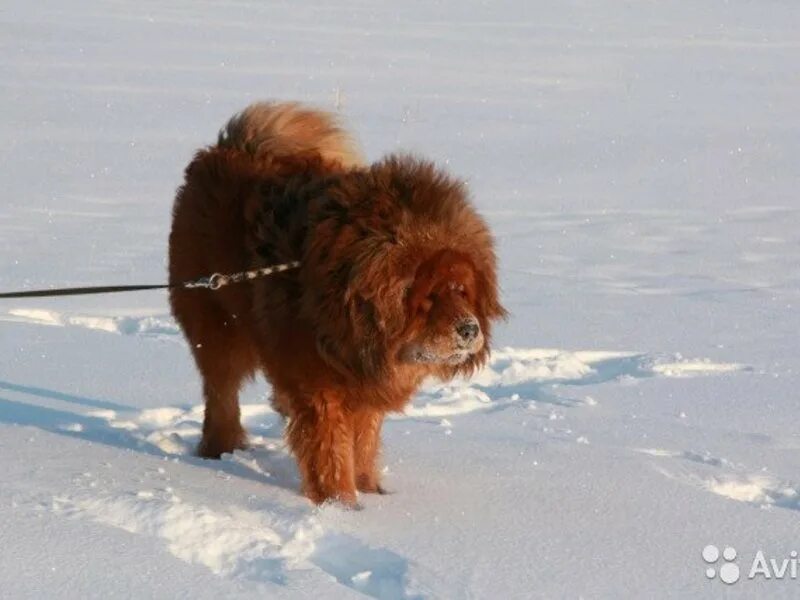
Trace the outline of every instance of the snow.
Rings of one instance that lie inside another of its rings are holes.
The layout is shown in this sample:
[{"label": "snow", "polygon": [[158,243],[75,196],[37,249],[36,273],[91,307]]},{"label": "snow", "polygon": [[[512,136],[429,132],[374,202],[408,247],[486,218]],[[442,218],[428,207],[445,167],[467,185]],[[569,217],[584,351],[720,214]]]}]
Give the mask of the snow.
[{"label": "snow", "polygon": [[798,70],[800,7],[791,0],[647,3],[583,2],[396,2],[333,4],[303,2],[8,2],[0,9],[1,164],[0,289],[163,282],[171,202],[185,164],[231,114],[257,98],[297,99],[340,111],[371,159],[403,148],[429,156],[467,179],[476,203],[497,234],[504,301],[513,316],[497,330],[492,363],[470,380],[426,385],[406,412],[385,425],[385,496],[362,496],[363,511],[313,507],[297,493],[299,478],[261,380],[244,391],[243,417],[254,447],[212,463],[192,456],[203,419],[198,378],[162,292],[0,302],[0,595],[11,598],[218,597],[532,598],[539,597],[796,597],[798,581],[760,578],[729,584],[707,578],[702,549],[734,547],[745,576],[758,552],[781,560],[800,547],[797,405],[800,315],[800,171],[800,81]]}]

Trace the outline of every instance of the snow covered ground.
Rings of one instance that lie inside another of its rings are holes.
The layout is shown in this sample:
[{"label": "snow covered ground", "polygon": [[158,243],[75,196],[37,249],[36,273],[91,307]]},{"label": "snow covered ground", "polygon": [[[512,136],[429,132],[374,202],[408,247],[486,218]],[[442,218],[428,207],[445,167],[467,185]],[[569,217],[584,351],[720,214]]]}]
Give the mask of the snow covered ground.
[{"label": "snow covered ground", "polygon": [[[797,426],[800,312],[800,6],[794,0],[705,2],[382,2],[329,3],[232,1],[132,2],[6,0],[0,8],[0,258],[0,289],[163,281],[171,199],[187,160],[234,111],[259,98],[301,99],[342,112],[371,158],[397,149],[420,151],[465,177],[498,238],[504,297],[513,317],[498,331],[493,362],[471,381],[429,386],[385,428],[386,483],[393,495],[363,498],[364,511],[313,507],[297,493],[298,477],[262,381],[246,390],[244,413],[255,447],[215,463],[192,457],[202,417],[198,379],[162,293],[0,302],[0,596],[5,598],[220,597],[533,598],[798,597],[800,579],[748,576],[759,550],[779,564],[800,549],[800,433]],[[707,564],[700,554],[707,545],[736,548],[740,581],[726,586],[726,557]]]}]

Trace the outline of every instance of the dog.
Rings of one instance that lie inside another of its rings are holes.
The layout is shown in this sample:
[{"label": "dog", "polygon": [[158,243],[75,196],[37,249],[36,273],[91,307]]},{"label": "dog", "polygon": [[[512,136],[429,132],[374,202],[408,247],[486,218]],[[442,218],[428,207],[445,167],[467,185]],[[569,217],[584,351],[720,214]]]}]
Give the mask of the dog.
[{"label": "dog", "polygon": [[229,273],[297,261],[299,268],[213,290],[173,289],[170,294],[171,309],[186,338],[203,381],[205,412],[199,455],[210,459],[246,447],[246,434],[240,422],[238,395],[241,384],[261,371],[273,386],[272,405],[286,420],[286,440],[299,465],[303,493],[316,504],[331,500],[356,508],[358,493],[384,493],[377,467],[381,428],[386,412],[401,411],[427,376],[446,380],[471,373],[488,359],[492,323],[506,315],[499,299],[494,244],[489,228],[471,205],[464,184],[427,161],[405,155],[391,155],[369,165],[333,116],[297,103],[256,103],[233,117],[220,132],[217,144],[199,151],[185,170],[185,180],[176,195],[169,244],[169,281],[175,284],[216,273]]}]

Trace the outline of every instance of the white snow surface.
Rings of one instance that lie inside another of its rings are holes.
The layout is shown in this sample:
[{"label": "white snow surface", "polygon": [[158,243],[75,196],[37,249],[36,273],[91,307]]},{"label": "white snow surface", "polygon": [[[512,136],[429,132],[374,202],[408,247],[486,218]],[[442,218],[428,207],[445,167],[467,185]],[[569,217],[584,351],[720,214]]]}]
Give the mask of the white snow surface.
[{"label": "white snow surface", "polygon": [[[171,204],[185,164],[231,114],[257,98],[298,99],[340,112],[372,159],[399,149],[426,155],[467,179],[475,203],[496,231],[503,296],[512,317],[496,331],[493,359],[473,380],[426,385],[405,413],[386,422],[383,461],[389,496],[362,496],[360,512],[312,505],[298,494],[298,474],[262,380],[244,390],[242,411],[254,447],[214,462],[192,456],[203,418],[198,377],[162,292],[36,300],[0,300],[0,595],[4,598],[587,598],[798,597],[800,580],[748,580],[745,576],[756,551],[781,559],[800,549],[800,433],[797,426],[800,311],[800,5],[795,0],[638,2],[588,1],[412,2],[101,1],[6,0],[0,8],[0,182],[0,289],[163,281]],[[735,547],[743,579],[731,586],[707,577],[701,552],[708,544]]]}]

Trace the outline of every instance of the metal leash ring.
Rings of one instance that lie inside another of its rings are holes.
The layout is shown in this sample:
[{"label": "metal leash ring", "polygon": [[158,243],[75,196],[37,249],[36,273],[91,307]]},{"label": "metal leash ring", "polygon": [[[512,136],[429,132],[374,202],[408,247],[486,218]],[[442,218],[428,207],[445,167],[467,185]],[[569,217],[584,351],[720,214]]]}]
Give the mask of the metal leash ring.
[{"label": "metal leash ring", "polygon": [[215,273],[208,277],[208,288],[215,291],[228,284],[229,282],[229,277],[220,273]]}]

